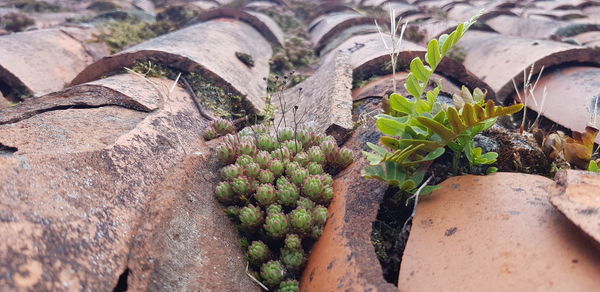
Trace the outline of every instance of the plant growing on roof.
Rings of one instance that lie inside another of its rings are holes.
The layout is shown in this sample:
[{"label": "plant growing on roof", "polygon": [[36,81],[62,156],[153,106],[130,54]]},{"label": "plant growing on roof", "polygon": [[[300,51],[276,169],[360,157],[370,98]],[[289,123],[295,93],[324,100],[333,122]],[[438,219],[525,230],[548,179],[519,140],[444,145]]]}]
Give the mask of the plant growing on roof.
[{"label": "plant growing on roof", "polygon": [[[389,108],[384,113],[376,116],[378,129],[385,135],[380,139],[385,148],[368,142],[372,152],[363,152],[371,164],[362,170],[365,177],[383,180],[403,191],[414,193],[423,180],[426,172],[432,162],[446,152],[446,147],[454,152],[454,169],[456,174],[459,159],[464,154],[471,164],[489,164],[495,161],[497,153],[482,153],[482,149],[474,146],[472,137],[493,125],[499,116],[512,114],[521,110],[524,105],[520,104],[505,107],[497,105],[491,100],[485,101],[485,93],[477,88],[472,93],[464,86],[460,94],[453,97],[455,105],[442,104],[437,99],[441,89],[440,83],[432,90],[425,91],[433,73],[444,57],[474,23],[482,12],[468,20],[458,25],[452,33],[443,35],[429,42],[425,60],[426,64],[418,56],[410,62],[410,72],[406,80],[405,87],[414,98],[410,99],[397,93],[390,95]],[[420,190],[421,195],[428,194],[439,186],[427,186]]]}]

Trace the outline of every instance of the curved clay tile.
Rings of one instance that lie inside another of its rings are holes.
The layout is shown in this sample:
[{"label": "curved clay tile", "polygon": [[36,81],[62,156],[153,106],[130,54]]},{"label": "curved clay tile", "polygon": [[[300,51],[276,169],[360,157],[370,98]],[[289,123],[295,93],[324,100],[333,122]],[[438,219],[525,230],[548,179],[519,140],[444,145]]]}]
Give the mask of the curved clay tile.
[{"label": "curved clay tile", "polygon": [[327,2],[319,4],[318,6],[314,8],[313,13],[308,19],[309,26],[309,30],[312,30],[312,28],[319,20],[320,22],[320,17],[329,14],[336,12],[356,12],[356,10],[350,6],[343,3],[333,1],[331,2]]},{"label": "curved clay tile", "polygon": [[[393,91],[392,80],[394,75],[390,74],[378,78],[359,88],[352,90],[353,101],[356,101],[367,98],[376,97],[382,97],[389,91]],[[442,82],[442,92],[446,93],[451,96],[453,94],[460,94],[460,89],[454,82],[443,76],[434,73],[431,80]],[[399,86],[397,86],[397,93],[398,93],[404,96],[409,96],[410,94],[402,84],[404,84],[409,73],[407,72],[396,72],[396,81]],[[431,86],[427,90],[433,89]]]},{"label": "curved clay tile", "polygon": [[552,41],[532,40],[486,32],[476,31],[468,31],[459,44],[465,49],[466,55],[463,64],[467,69],[489,85],[495,92],[497,100],[504,101],[514,92],[513,77],[518,87],[523,81],[523,71],[535,63],[534,75],[544,66],[548,69],[553,66],[572,62],[586,63],[584,62],[600,63],[600,56],[591,49]]},{"label": "curved clay tile", "polygon": [[507,15],[500,15],[484,21],[484,22],[497,32],[502,34],[526,38],[539,38],[548,39],[553,35],[557,29],[570,25],[568,22],[545,20],[532,18],[511,16]]},{"label": "curved clay tile", "polygon": [[421,11],[416,6],[403,2],[397,2],[387,1],[386,3],[382,5],[383,10],[388,11],[391,9],[395,9],[396,15],[402,17],[407,16],[413,14],[419,13]]},{"label": "curved clay tile", "polygon": [[86,44],[73,36],[78,28],[39,30],[0,36],[0,88],[5,96],[18,100],[21,94],[28,94],[39,96],[61,89],[80,72],[94,60],[92,54],[87,48]]},{"label": "curved clay tile", "polygon": [[190,3],[190,4],[205,10],[214,9],[218,8],[220,5],[220,4],[214,1],[210,0],[203,0],[201,1],[194,1]]},{"label": "curved clay tile", "polygon": [[[387,74],[390,72],[381,69],[384,65],[390,61],[389,50],[383,45],[380,34],[376,33],[375,34],[363,35],[352,37],[330,53],[321,59],[327,61],[333,56],[334,52],[341,51],[345,51],[350,52],[350,60],[353,70],[354,78],[368,78],[376,74]],[[461,64],[454,60],[446,58],[438,67],[436,73],[454,80],[459,84],[463,84],[470,88],[479,88],[488,90],[488,97],[494,99],[494,94],[490,87],[470,72],[465,69]],[[398,58],[398,67],[408,67],[411,60],[417,56],[423,58],[426,52],[425,48],[407,41],[403,41]],[[387,37],[387,43],[392,41]]]},{"label": "curved clay tile", "polygon": [[[165,284],[177,276],[192,291],[209,291],[212,286],[202,279],[210,278],[226,291],[255,291],[255,284],[244,274],[245,264],[241,261],[231,262],[232,258],[242,259],[243,255],[236,242],[234,229],[222,212],[219,203],[207,194],[213,189],[219,164],[193,153],[209,153],[208,147],[199,137],[209,122],[198,113],[191,98],[185,90],[164,79],[146,79],[130,74],[122,74],[68,89],[0,111],[0,144],[14,148],[14,153],[0,156],[0,212],[9,220],[0,225],[0,230],[5,237],[0,244],[1,274],[10,276],[0,278],[0,286],[9,290],[66,287],[96,291],[112,291],[122,273],[128,268],[132,275],[148,274],[146,279],[128,278],[130,286],[142,280]],[[165,234],[177,234],[176,244],[144,245],[146,237],[155,238],[158,243]],[[177,179],[167,176],[185,162],[193,167]],[[188,255],[210,253],[210,261]],[[170,187],[164,190],[165,178],[181,188]],[[153,261],[148,256],[132,259],[130,255],[151,254]],[[207,249],[218,245],[219,254]],[[209,222],[219,222],[219,226],[209,227]],[[173,261],[186,264],[171,267]],[[198,236],[198,226],[202,226],[202,236]],[[147,212],[158,206],[160,212]],[[222,276],[212,275],[217,268]],[[194,178],[194,183],[180,177]]]},{"label": "curved clay tile", "polygon": [[[337,176],[334,182],[334,197],[329,207],[329,217],[319,240],[312,249],[301,279],[301,291],[366,291],[397,292],[398,288],[384,279],[382,269],[376,255],[371,239],[372,226],[376,219],[378,210],[388,186],[383,182],[362,177],[361,170],[367,163],[363,155],[356,158],[354,163]],[[378,137],[372,127],[359,127],[345,145],[357,153],[362,150],[369,137]]]},{"label": "curved clay tile", "polygon": [[367,24],[351,26],[351,27],[345,29],[336,35],[331,39],[327,43],[323,48],[319,51],[320,55],[325,55],[339,46],[348,39],[356,35],[361,35],[374,33],[378,32],[377,26],[373,23],[374,24]]},{"label": "curved clay tile", "polygon": [[[349,134],[353,130],[352,115],[351,117],[352,105],[352,98],[351,94],[352,80],[352,68],[349,62],[349,56],[346,54],[339,54],[339,55],[322,64],[314,74],[299,84],[285,91],[283,95],[285,103],[290,107],[293,105],[298,105],[299,113],[306,112],[301,122],[304,125],[326,133],[335,137],[339,144],[347,139]],[[286,108],[286,122],[293,121],[293,112]],[[274,100],[274,104],[279,105],[280,103]],[[285,112],[279,109],[278,113]]]},{"label": "curved clay tile", "polygon": [[[588,66],[570,66],[572,67],[559,68],[552,70],[544,71],[534,92],[536,102],[531,99],[527,101],[527,106],[537,112],[542,112],[543,116],[570,130],[582,132],[588,123],[593,123],[594,117],[600,115],[600,68]],[[546,87],[546,97],[542,108],[541,100],[544,94],[544,87]],[[600,126],[600,118],[596,122],[596,127]],[[598,137],[596,142],[600,142],[600,137]],[[511,97],[518,100],[516,96]],[[520,96],[524,96],[522,92]]]},{"label": "curved clay tile", "polygon": [[600,245],[600,230],[597,223],[600,222],[600,213],[597,211],[600,206],[600,193],[591,190],[596,190],[600,188],[600,174],[592,172],[575,170],[568,170],[557,173],[555,179],[558,187],[552,190],[556,190],[556,195],[551,198],[551,202],[560,212]]},{"label": "curved clay tile", "polygon": [[[458,21],[463,22],[469,19],[480,11],[484,7],[475,5],[465,4],[455,4],[448,12],[447,18]],[[479,21],[484,22],[488,19],[495,17],[499,15],[511,15],[515,16],[517,15],[513,12],[506,10],[486,9],[483,15],[480,16]]]},{"label": "curved clay tile", "polygon": [[245,11],[240,9],[230,8],[218,8],[216,9],[212,9],[202,13],[197,17],[197,21],[203,22],[214,19],[221,18],[231,18],[245,22],[252,26],[263,35],[263,37],[276,46],[282,46],[284,42],[284,37],[283,32],[276,22],[268,16],[264,14],[252,11]]},{"label": "curved clay tile", "polygon": [[[332,39],[341,34],[346,30],[356,26],[372,26],[375,22],[375,18],[360,16],[355,17],[341,18],[326,18],[311,34],[311,38],[315,46],[316,53],[320,55],[320,52]],[[386,26],[385,21],[380,19],[378,22],[380,26]]]},{"label": "curved clay tile", "polygon": [[455,176],[441,183],[442,188],[419,200],[413,223],[403,257],[397,286],[403,291],[593,291],[600,285],[600,255],[596,246],[550,204],[551,188],[556,187],[553,181],[545,177],[516,173],[498,173],[485,176]]},{"label": "curved clay tile", "polygon": [[363,17],[362,15],[356,12],[336,12],[332,13],[326,14],[314,20],[309,27],[311,36],[311,40],[315,45],[319,42],[321,38],[337,25],[346,21],[349,20]]},{"label": "curved clay tile", "polygon": [[[210,21],[194,25],[142,43],[117,54],[102,59],[89,66],[72,81],[73,85],[96,80],[102,76],[131,66],[137,62],[149,59],[156,63],[166,65],[185,72],[194,72],[198,71],[202,74],[206,74],[217,80],[232,93],[244,95],[249,103],[249,107],[256,111],[261,111],[265,104],[263,98],[266,93],[266,81],[262,79],[268,77],[269,67],[268,63],[272,53],[271,45],[251,26],[243,22],[225,18]],[[235,56],[236,51],[248,54],[254,59],[254,67],[248,67]]]}]

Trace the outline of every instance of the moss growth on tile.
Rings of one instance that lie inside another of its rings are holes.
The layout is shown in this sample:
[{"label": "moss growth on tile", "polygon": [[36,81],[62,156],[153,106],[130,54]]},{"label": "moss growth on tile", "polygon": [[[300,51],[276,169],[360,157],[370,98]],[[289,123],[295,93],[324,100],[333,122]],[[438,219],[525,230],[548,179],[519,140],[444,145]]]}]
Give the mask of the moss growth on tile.
[{"label": "moss growth on tile", "polygon": [[27,12],[35,12],[39,13],[48,12],[58,12],[64,9],[63,7],[57,4],[54,4],[43,1],[31,0],[18,0],[11,3],[14,7]]},{"label": "moss growth on tile", "polygon": [[[236,90],[229,89],[225,86],[220,85],[218,81],[213,79],[200,71],[195,72],[181,72],[181,78],[187,80],[204,107],[211,111],[215,116],[229,120],[234,120],[246,116],[250,113],[244,104],[243,97],[232,93]],[[172,68],[162,65],[155,60],[147,59],[149,60],[139,60],[132,66],[132,70],[148,77],[176,79],[180,72],[178,69]],[[116,74],[128,72],[125,69],[114,73]],[[185,88],[184,82],[181,86]]]},{"label": "moss growth on tile", "polygon": [[0,29],[4,29],[10,32],[19,32],[23,31],[28,27],[36,23],[34,20],[23,13],[19,12],[11,12],[4,15],[0,16]]},{"label": "moss growth on tile", "polygon": [[460,46],[455,46],[448,52],[447,57],[456,61],[460,63],[463,63],[466,56],[466,52],[464,48]]},{"label": "moss growth on tile", "polygon": [[113,20],[101,25],[101,33],[95,36],[96,37],[95,42],[103,42],[108,45],[112,53],[116,53],[147,40],[172,31],[178,28],[176,25],[168,21],[157,21],[153,23],[148,23],[137,19],[133,17],[128,17],[124,20],[118,21]]},{"label": "moss growth on tile", "polygon": [[240,52],[235,52],[236,57],[243,63],[248,67],[254,67],[254,60],[252,56],[246,53]]}]

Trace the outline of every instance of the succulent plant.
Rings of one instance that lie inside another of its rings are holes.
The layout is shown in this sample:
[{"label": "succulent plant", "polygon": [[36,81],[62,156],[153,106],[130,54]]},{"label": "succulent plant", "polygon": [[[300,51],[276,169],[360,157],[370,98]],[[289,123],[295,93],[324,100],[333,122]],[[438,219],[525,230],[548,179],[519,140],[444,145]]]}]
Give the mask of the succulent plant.
[{"label": "succulent plant", "polygon": [[312,210],[312,216],[313,220],[316,225],[324,225],[328,217],[327,208],[321,205],[316,205]]},{"label": "succulent plant", "polygon": [[268,168],[277,178],[277,176],[281,176],[283,174],[285,167],[282,161],[278,159],[274,159],[272,160],[271,160],[268,166]]},{"label": "succulent plant", "polygon": [[242,168],[235,164],[230,164],[232,165],[228,165],[223,168],[222,167],[221,173],[222,177],[227,180],[232,180],[238,177],[243,174],[243,172]]},{"label": "succulent plant", "polygon": [[288,128],[281,128],[278,133],[278,137],[279,141],[284,142],[290,140],[292,140],[294,136],[294,133],[292,129]]},{"label": "succulent plant", "polygon": [[325,186],[332,186],[333,182],[333,179],[331,175],[326,173],[322,173],[324,174],[319,175],[319,177]]},{"label": "succulent plant", "polygon": [[240,210],[239,214],[239,218],[241,223],[243,227],[250,228],[254,228],[258,227],[264,222],[263,213],[260,208],[252,205],[248,205]]},{"label": "succulent plant", "polygon": [[237,218],[239,215],[241,208],[237,206],[230,206],[225,209],[225,214],[230,217]]},{"label": "succulent plant", "polygon": [[286,271],[283,264],[279,261],[275,261],[271,260],[261,266],[261,270],[260,274],[264,284],[270,287],[274,287],[280,284],[286,275]]},{"label": "succulent plant", "polygon": [[310,210],[315,207],[315,202],[314,202],[308,198],[302,197],[297,201],[297,206],[305,209],[306,210]]},{"label": "succulent plant", "polygon": [[273,183],[275,179],[275,177],[271,171],[267,170],[261,170],[258,176],[258,180],[260,183],[267,184]]},{"label": "succulent plant", "polygon": [[254,162],[258,163],[262,169],[267,169],[270,161],[272,160],[270,153],[266,151],[260,151],[258,152],[257,152],[254,158]]},{"label": "succulent plant", "polygon": [[315,162],[310,162],[312,163],[309,163],[307,167],[306,167],[310,175],[319,175],[324,173],[323,169],[321,165]]},{"label": "succulent plant", "polygon": [[281,251],[281,261],[285,266],[289,270],[297,271],[301,269],[304,264],[306,259],[304,253],[303,249],[291,249],[283,248]]},{"label": "succulent plant", "polygon": [[323,231],[323,226],[321,225],[315,225],[317,226],[313,226],[310,233],[310,236],[315,239],[319,239]]},{"label": "succulent plant", "polygon": [[215,195],[220,202],[224,204],[228,204],[232,203],[235,199],[235,196],[234,191],[231,184],[227,182],[220,182],[216,187],[215,191]]},{"label": "succulent plant", "polygon": [[291,183],[286,183],[288,184],[283,184],[277,187],[277,197],[278,203],[284,206],[293,207],[295,207],[299,198],[299,191],[297,187],[293,184]]},{"label": "succulent plant", "polygon": [[258,136],[256,143],[257,148],[266,151],[271,151],[277,148],[279,145],[276,138],[272,136],[265,134],[263,134]]},{"label": "succulent plant", "polygon": [[282,206],[278,204],[270,204],[266,209],[267,216],[268,214],[277,213],[281,213],[282,211]]},{"label": "succulent plant", "polygon": [[291,183],[288,178],[284,176],[280,176],[280,177],[276,179],[275,185],[279,188],[281,186],[286,184]]},{"label": "succulent plant", "polygon": [[239,143],[238,150],[240,154],[243,154],[253,156],[257,152],[257,148],[255,144],[251,141],[243,141]]},{"label": "succulent plant", "polygon": [[247,155],[240,155],[236,160],[236,164],[243,168],[244,168],[249,164],[254,162],[253,158],[251,156]]},{"label": "succulent plant", "polygon": [[217,132],[212,128],[209,128],[205,130],[203,134],[203,138],[206,140],[211,140],[217,138],[219,136]]},{"label": "succulent plant", "polygon": [[306,145],[310,143],[311,141],[311,135],[308,130],[304,129],[300,129],[296,131],[296,136],[295,134],[296,140],[298,140],[302,145]]},{"label": "succulent plant", "polygon": [[309,148],[308,152],[309,160],[316,163],[321,164],[325,163],[326,159],[326,158],[320,147],[316,146],[313,146]]},{"label": "succulent plant", "polygon": [[301,168],[301,165],[297,162],[290,162],[285,165],[286,170],[285,171],[286,175],[291,176],[292,173],[299,168]]},{"label": "succulent plant", "polygon": [[253,131],[252,131],[251,127],[246,127],[244,128],[238,132],[238,136],[241,137],[251,136],[253,135]]},{"label": "succulent plant", "polygon": [[338,165],[343,168],[345,168],[350,165],[353,161],[353,154],[351,150],[347,148],[343,147],[337,152],[337,156],[335,162]]},{"label": "succulent plant", "polygon": [[320,203],[327,205],[330,203],[333,198],[334,193],[333,189],[334,188],[330,186],[326,186],[324,189],[320,199]]},{"label": "succulent plant", "polygon": [[222,119],[217,119],[212,122],[212,128],[221,136],[226,134],[235,132],[235,127],[232,122]]},{"label": "succulent plant", "polygon": [[282,281],[279,285],[279,292],[300,292],[299,283],[297,280],[285,280],[287,281]]},{"label": "succulent plant", "polygon": [[302,247],[301,243],[302,243],[300,236],[296,234],[287,234],[286,238],[285,239],[285,247],[288,249],[301,249]]},{"label": "succulent plant", "polygon": [[327,140],[322,142],[321,141],[320,148],[325,156],[333,156],[337,151],[337,147],[338,149],[337,143],[334,141]]},{"label": "succulent plant", "polygon": [[242,195],[248,194],[249,193],[251,188],[249,179],[246,177],[241,176],[243,177],[238,177],[234,179],[231,183],[232,190],[237,194]]},{"label": "succulent plant", "polygon": [[268,129],[265,125],[261,124],[258,124],[251,126],[251,128],[255,134],[260,135],[264,134],[268,134]]},{"label": "succulent plant", "polygon": [[254,196],[258,204],[264,207],[266,207],[271,204],[275,203],[277,200],[277,196],[275,188],[270,184],[263,184],[259,185]]},{"label": "succulent plant", "polygon": [[290,153],[295,154],[300,152],[303,150],[303,146],[301,142],[297,140],[289,140],[285,142],[282,145],[290,151]]},{"label": "succulent plant", "polygon": [[274,158],[278,159],[283,162],[288,161],[290,161],[291,158],[291,154],[288,148],[284,147],[282,147],[272,151],[271,154],[272,158]]},{"label": "succulent plant", "polygon": [[303,194],[312,200],[316,202],[317,202],[321,201],[322,195],[322,194],[324,190],[323,184],[319,176],[311,175],[306,178],[303,185],[302,190]]},{"label": "succulent plant", "polygon": [[312,216],[309,211],[301,207],[298,207],[288,214],[289,218],[289,223],[293,230],[302,233],[307,233],[311,231],[312,225]]},{"label": "succulent plant", "polygon": [[227,134],[223,139],[223,140],[225,144],[236,145],[239,143],[239,138],[237,135],[231,134]]},{"label": "succulent plant", "polygon": [[261,168],[259,164],[254,162],[251,162],[244,167],[244,171],[245,175],[251,178],[256,178],[260,174]]},{"label": "succulent plant", "polygon": [[267,234],[268,235],[273,238],[283,238],[289,230],[289,225],[287,217],[281,212],[279,213],[272,213],[267,215],[264,225],[264,228]]},{"label": "succulent plant", "polygon": [[299,152],[294,156],[293,161],[299,164],[300,166],[305,167],[307,166],[310,161],[307,153],[305,152]]},{"label": "succulent plant", "polygon": [[237,151],[235,147],[228,143],[224,143],[217,146],[216,150],[217,152],[217,157],[222,161],[225,163],[230,164],[236,161],[237,155]]},{"label": "succulent plant", "polygon": [[261,241],[253,241],[248,248],[248,258],[251,263],[256,264],[261,264],[267,261],[269,257],[270,253],[269,249],[267,245]]},{"label": "succulent plant", "polygon": [[290,178],[292,182],[298,186],[300,186],[302,185],[304,181],[308,176],[309,175],[308,170],[305,169],[300,167],[293,172],[291,173]]}]

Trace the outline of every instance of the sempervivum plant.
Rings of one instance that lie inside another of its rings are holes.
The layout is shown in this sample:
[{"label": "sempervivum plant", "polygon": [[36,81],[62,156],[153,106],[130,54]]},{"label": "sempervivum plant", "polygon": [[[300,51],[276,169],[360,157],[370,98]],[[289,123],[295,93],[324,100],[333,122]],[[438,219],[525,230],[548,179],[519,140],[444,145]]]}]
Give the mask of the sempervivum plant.
[{"label": "sempervivum plant", "polygon": [[227,134],[235,132],[235,127],[231,121],[229,121],[222,119],[217,119],[213,121],[212,121],[208,128],[207,128],[203,134],[203,137],[207,140],[211,140]]},{"label": "sempervivum plant", "polygon": [[[226,134],[216,149],[216,154],[224,165],[220,172],[221,181],[215,185],[215,198],[226,206],[225,213],[238,225],[242,238],[242,246],[247,252],[249,273],[271,289],[290,292],[299,290],[298,279],[306,262],[309,247],[313,245],[322,232],[328,216],[326,207],[333,198],[333,179],[330,172],[339,170],[352,162],[352,152],[346,149],[338,147],[333,137],[324,135],[310,129],[301,129],[285,128],[269,131],[263,126],[245,127],[239,134]],[[220,125],[219,130],[212,128],[204,134],[208,136],[221,136],[227,127]]]},{"label": "sempervivum plant", "polygon": [[269,261],[269,262],[262,264],[260,274],[264,284],[271,287],[274,287],[278,285],[282,282],[286,275],[286,271],[284,265],[279,261]]}]

